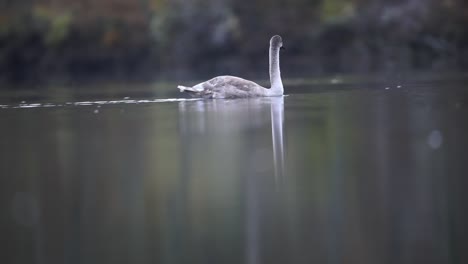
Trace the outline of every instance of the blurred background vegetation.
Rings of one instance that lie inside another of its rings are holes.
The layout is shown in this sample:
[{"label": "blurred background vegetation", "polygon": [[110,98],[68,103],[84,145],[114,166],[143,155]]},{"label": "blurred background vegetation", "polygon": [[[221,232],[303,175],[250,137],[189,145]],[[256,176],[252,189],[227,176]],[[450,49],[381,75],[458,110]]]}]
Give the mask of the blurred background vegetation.
[{"label": "blurred background vegetation", "polygon": [[142,81],[203,79],[219,74],[241,75],[248,78],[266,78],[268,40],[274,34],[282,34],[288,55],[281,62],[286,77],[317,76],[331,74],[357,74],[420,71],[462,71],[468,68],[468,2],[464,0],[265,0],[236,1],[228,0],[0,0],[0,83],[6,84],[30,82],[37,83],[55,81],[67,83],[100,80]]}]

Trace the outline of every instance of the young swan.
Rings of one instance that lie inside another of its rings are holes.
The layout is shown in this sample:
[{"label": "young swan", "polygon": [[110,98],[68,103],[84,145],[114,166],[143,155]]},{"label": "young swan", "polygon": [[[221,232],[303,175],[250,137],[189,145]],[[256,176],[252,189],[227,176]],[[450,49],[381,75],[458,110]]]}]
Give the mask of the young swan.
[{"label": "young swan", "polygon": [[187,87],[179,85],[178,88],[182,92],[187,92],[195,96],[207,98],[239,98],[254,97],[277,96],[282,96],[284,91],[280,73],[279,58],[279,53],[280,49],[284,49],[283,46],[282,39],[279,35],[275,35],[270,39],[269,58],[269,69],[271,88],[266,88],[261,86],[254,82],[237,77],[231,76],[219,76],[191,87]]}]

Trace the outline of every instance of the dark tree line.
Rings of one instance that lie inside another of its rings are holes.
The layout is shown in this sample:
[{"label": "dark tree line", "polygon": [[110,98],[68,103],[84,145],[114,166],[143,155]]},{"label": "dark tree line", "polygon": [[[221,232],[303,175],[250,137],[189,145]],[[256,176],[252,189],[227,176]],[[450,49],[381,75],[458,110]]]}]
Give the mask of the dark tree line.
[{"label": "dark tree line", "polygon": [[269,37],[274,34],[282,35],[288,48],[284,70],[292,76],[344,73],[361,73],[395,71],[425,71],[438,70],[453,71],[466,69],[468,65],[468,4],[461,0],[404,0],[280,0],[276,1],[260,0],[243,1],[225,0],[115,0],[83,1],[62,0],[15,1],[5,0],[0,5],[0,83],[29,81],[115,79],[138,80],[205,78],[215,74],[242,74],[253,78],[264,72]]}]

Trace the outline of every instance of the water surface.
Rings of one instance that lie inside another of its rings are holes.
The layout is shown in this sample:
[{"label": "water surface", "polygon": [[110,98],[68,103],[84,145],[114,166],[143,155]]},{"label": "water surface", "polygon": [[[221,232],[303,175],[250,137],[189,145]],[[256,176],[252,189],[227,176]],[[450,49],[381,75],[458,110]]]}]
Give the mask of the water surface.
[{"label": "water surface", "polygon": [[227,100],[207,100],[155,98],[140,94],[126,98],[116,98],[112,95],[93,98],[68,96],[59,100],[45,97],[23,99],[16,97],[0,101],[0,148],[0,197],[1,263],[467,263],[467,214],[465,189],[467,182],[468,89],[462,83],[438,82],[429,85],[381,86],[361,85],[353,88],[315,89],[305,86],[287,89],[288,97]]}]

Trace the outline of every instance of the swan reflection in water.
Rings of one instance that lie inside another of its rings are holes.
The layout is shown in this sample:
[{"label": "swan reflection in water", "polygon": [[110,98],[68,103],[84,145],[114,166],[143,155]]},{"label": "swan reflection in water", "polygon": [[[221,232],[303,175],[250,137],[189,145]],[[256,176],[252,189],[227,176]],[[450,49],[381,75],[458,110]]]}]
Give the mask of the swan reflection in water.
[{"label": "swan reflection in water", "polygon": [[[186,193],[189,188],[191,193],[197,192],[202,197],[208,197],[207,202],[199,207],[209,207],[222,208],[226,206],[230,209],[233,204],[243,204],[239,209],[239,217],[243,215],[245,237],[244,246],[246,263],[259,263],[261,259],[261,222],[263,211],[261,204],[268,200],[278,200],[278,188],[284,188],[286,181],[283,177],[285,172],[283,128],[284,116],[284,97],[277,97],[225,100],[206,100],[186,102],[179,102],[179,132],[181,153],[180,168],[180,180],[184,182],[185,186],[179,193]],[[202,187],[196,187],[193,183],[203,181]],[[200,188],[198,192],[193,188]]]},{"label": "swan reflection in water", "polygon": [[[209,149],[218,151],[221,153],[213,153],[213,158],[225,160],[224,164],[226,170],[239,165],[236,161],[245,166],[250,166],[250,173],[269,171],[273,170],[276,183],[284,173],[284,150],[283,133],[284,111],[284,96],[279,97],[254,98],[246,99],[183,101],[179,103],[179,133],[184,155],[189,155],[184,158],[189,162],[200,149],[207,151]],[[242,157],[249,156],[251,161],[241,162],[238,155]],[[271,145],[265,141],[270,137],[266,134],[271,135]],[[229,158],[233,163],[229,164]],[[220,162],[214,160],[211,162]]]},{"label": "swan reflection in water", "polygon": [[271,120],[272,140],[274,164],[275,179],[277,183],[284,175],[284,143],[283,134],[284,112],[284,97],[279,97],[275,98],[271,98]]}]

